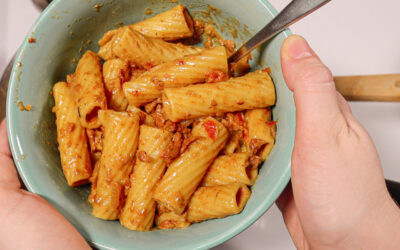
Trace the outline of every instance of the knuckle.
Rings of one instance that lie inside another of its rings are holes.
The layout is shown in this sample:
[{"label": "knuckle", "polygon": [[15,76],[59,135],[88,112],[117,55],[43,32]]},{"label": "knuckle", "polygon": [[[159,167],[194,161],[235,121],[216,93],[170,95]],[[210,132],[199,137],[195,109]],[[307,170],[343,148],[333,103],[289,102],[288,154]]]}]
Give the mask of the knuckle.
[{"label": "knuckle", "polygon": [[331,71],[316,58],[311,58],[304,62],[305,66],[300,75],[299,80],[302,84],[302,88],[305,88],[311,90],[335,89],[333,78]]}]

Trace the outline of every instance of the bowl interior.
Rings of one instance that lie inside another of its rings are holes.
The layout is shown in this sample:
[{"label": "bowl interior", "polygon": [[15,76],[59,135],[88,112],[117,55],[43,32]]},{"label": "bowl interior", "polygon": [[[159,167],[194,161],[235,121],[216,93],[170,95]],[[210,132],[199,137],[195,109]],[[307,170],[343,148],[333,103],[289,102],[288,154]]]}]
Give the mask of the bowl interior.
[{"label": "bowl interior", "polygon": [[[87,199],[90,187],[68,188],[61,169],[56,139],[55,118],[51,111],[54,104],[53,99],[49,94],[54,83],[65,79],[66,74],[72,73],[76,66],[74,59],[78,60],[87,49],[98,50],[97,42],[105,31],[118,27],[121,23],[129,24],[150,16],[143,13],[149,7],[154,15],[176,5],[173,1],[148,0],[92,1],[71,0],[65,1],[53,1],[53,2],[37,21],[25,40],[16,59],[8,92],[7,103],[8,130],[11,148],[18,170],[28,189],[44,197],[62,213],[82,234],[91,244],[102,249],[157,249],[161,248],[182,249],[194,249],[209,248],[227,240],[244,230],[263,214],[273,203],[286,185],[290,177],[290,160],[294,137],[295,113],[292,95],[286,86],[281,72],[280,61],[280,49],[283,41],[289,34],[289,30],[282,33],[253,53],[252,67],[256,68],[269,66],[272,70],[272,77],[276,86],[277,104],[273,111],[273,117],[278,121],[276,144],[270,156],[261,168],[258,179],[252,189],[253,194],[241,214],[222,219],[212,220],[193,225],[187,229],[156,231],[142,233],[128,230],[115,221],[103,221],[91,216],[91,207]],[[205,20],[210,17],[203,12],[209,10],[209,4],[219,9],[217,13],[211,12],[217,28],[225,38],[229,38],[240,44],[265,25],[276,13],[272,6],[264,0],[200,0],[196,1],[178,0],[186,6],[194,17]],[[20,111],[17,104],[22,101],[24,105],[32,104],[31,112]],[[36,43],[27,43],[30,36],[36,39]],[[98,12],[93,8],[97,3],[102,6]],[[237,37],[233,37],[232,31],[236,28],[238,32]]]}]

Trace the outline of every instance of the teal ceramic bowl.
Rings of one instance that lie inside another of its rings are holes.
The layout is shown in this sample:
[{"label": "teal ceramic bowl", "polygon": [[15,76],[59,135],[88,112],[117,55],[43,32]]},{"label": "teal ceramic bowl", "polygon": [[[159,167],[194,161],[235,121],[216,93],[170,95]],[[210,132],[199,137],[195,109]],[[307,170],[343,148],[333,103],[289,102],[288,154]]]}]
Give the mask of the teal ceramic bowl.
[{"label": "teal ceramic bowl", "polygon": [[[119,23],[129,24],[146,18],[145,9],[149,7],[154,15],[176,5],[172,1],[128,0],[99,1],[95,0],[59,0],[53,2],[38,19],[27,36],[17,56],[10,82],[7,99],[8,132],[12,153],[21,178],[29,190],[45,198],[76,227],[92,246],[102,249],[205,249],[218,245],[238,234],[255,222],[275,201],[290,179],[290,162],[294,139],[295,113],[292,94],[287,87],[281,72],[280,49],[283,41],[291,33],[287,31],[280,34],[254,53],[253,68],[270,66],[272,70],[272,77],[276,86],[277,104],[273,111],[273,117],[278,121],[276,144],[270,156],[260,169],[259,177],[252,189],[252,195],[245,208],[240,214],[221,219],[217,219],[195,224],[185,229],[144,232],[127,231],[118,221],[102,221],[91,216],[91,207],[87,199],[89,187],[72,188],[67,185],[61,169],[56,140],[55,118],[51,111],[53,100],[49,93],[54,83],[60,80],[64,80],[66,75],[74,71],[77,63],[72,63],[73,59],[79,59],[86,49],[98,50],[97,42],[104,32],[117,27]],[[265,0],[178,0],[182,4],[187,6],[193,16],[203,19],[207,17],[201,11],[208,10],[208,3],[221,10],[214,18],[218,28],[225,38],[231,38],[239,44],[247,39],[271,19],[278,12]],[[24,105],[32,105],[31,112],[20,111],[18,104],[21,100]],[[234,38],[231,32],[235,26],[239,35]],[[97,4],[103,4],[98,13],[93,7]],[[37,39],[35,43],[27,42],[30,37]]]}]

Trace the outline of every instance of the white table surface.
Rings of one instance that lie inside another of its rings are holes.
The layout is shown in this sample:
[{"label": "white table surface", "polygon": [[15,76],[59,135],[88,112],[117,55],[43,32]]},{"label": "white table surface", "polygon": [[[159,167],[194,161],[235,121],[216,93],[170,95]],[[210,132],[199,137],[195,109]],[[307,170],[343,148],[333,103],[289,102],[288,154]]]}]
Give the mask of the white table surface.
[{"label": "white table surface", "polygon": [[[334,0],[315,13],[307,17],[300,22],[292,26],[292,31],[305,37],[324,62],[330,67],[334,75],[378,74],[389,73],[400,73],[400,32],[398,32],[398,11],[400,7],[400,2],[395,0],[376,1],[370,0]],[[400,158],[400,103],[380,103],[352,102],[351,106],[354,114],[368,130],[375,143],[381,158],[385,176],[387,178],[400,181],[400,170],[399,166]],[[39,11],[27,0],[0,0],[0,72],[2,72],[25,36],[33,22],[39,15]],[[295,248],[284,225],[279,211],[274,205],[254,224],[248,229],[236,237],[216,248],[217,249],[278,249],[286,250]],[[269,0],[280,11],[290,0]]]}]

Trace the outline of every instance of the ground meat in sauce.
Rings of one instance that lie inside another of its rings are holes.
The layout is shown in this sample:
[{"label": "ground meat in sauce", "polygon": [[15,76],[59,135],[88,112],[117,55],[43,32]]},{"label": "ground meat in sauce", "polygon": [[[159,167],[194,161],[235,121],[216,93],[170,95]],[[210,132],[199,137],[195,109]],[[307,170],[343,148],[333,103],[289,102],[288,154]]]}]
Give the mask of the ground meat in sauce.
[{"label": "ground meat in sauce", "polygon": [[146,112],[149,113],[153,113],[155,111],[157,104],[161,104],[162,103],[161,98],[157,98],[157,99],[149,103],[144,106]]},{"label": "ground meat in sauce", "polygon": [[249,158],[249,163],[250,163],[248,167],[248,168],[253,169],[257,168],[261,162],[261,158],[259,156],[255,155],[251,155],[250,160]]},{"label": "ground meat in sauce", "polygon": [[251,139],[249,145],[249,149],[251,153],[251,155],[249,161],[250,162],[249,167],[252,168],[257,168],[260,164],[262,160],[261,159],[258,155],[260,151],[266,144],[263,140],[257,139]]},{"label": "ground meat in sauce", "polygon": [[177,123],[170,121],[165,115],[162,104],[157,104],[155,109],[151,115],[153,118],[155,122],[156,127],[157,127],[170,132],[176,132],[177,130]]},{"label": "ground meat in sauce", "polygon": [[226,49],[227,53],[228,58],[229,57],[234,53],[236,49],[236,45],[232,40],[228,39],[226,39],[223,44]]},{"label": "ground meat in sauce", "polygon": [[152,161],[151,157],[147,155],[148,154],[144,151],[138,151],[137,156],[138,154],[138,158],[140,161],[148,163]]},{"label": "ground meat in sauce", "polygon": [[177,129],[177,127],[176,123],[169,120],[167,120],[162,128],[163,129],[170,132],[175,132]]},{"label": "ground meat in sauce", "polygon": [[164,125],[167,119],[168,118],[165,118],[162,105],[161,104],[157,104],[156,107],[151,114],[155,122],[156,127],[161,128],[163,128]]},{"label": "ground meat in sauce", "polygon": [[105,128],[101,127],[97,129],[86,129],[86,133],[88,138],[90,149],[90,150],[92,153],[97,152],[102,152],[103,143],[104,133],[104,129]]},{"label": "ground meat in sauce", "polygon": [[177,125],[177,132],[183,133],[182,134],[185,139],[189,137],[191,133],[191,128],[194,121],[192,120],[188,120],[180,122]]},{"label": "ground meat in sauce", "polygon": [[146,69],[135,67],[137,66],[131,66],[131,72],[130,81],[136,80],[137,78],[147,71]]},{"label": "ground meat in sauce", "polygon": [[246,129],[246,125],[244,120],[243,117],[244,117],[242,112],[237,112],[235,113],[226,113],[224,117],[221,121],[224,126],[230,131],[243,131]]},{"label": "ground meat in sauce", "polygon": [[202,21],[195,19],[193,19],[193,26],[194,30],[193,32],[193,36],[191,37],[186,38],[177,40],[177,42],[179,42],[185,45],[194,45],[201,42],[202,40],[202,36],[204,32],[204,24]]},{"label": "ground meat in sauce", "polygon": [[242,76],[249,72],[251,68],[250,67],[249,60],[251,60],[251,54],[248,54],[248,55],[238,61],[239,62],[231,63],[229,65],[229,69],[230,75],[235,76],[235,77]]},{"label": "ground meat in sauce", "polygon": [[206,37],[206,42],[205,47],[208,48],[213,46],[213,42],[211,41],[216,40],[219,44],[220,46],[224,45],[224,40],[222,36],[217,32],[213,25],[208,25],[210,24],[206,25],[204,29]]},{"label": "ground meat in sauce", "polygon": [[170,144],[168,146],[162,153],[161,151],[161,158],[162,158],[166,161],[167,165],[170,165],[176,157],[178,157],[180,153],[183,140],[183,137],[181,133],[178,132],[174,134]]},{"label": "ground meat in sauce", "polygon": [[207,73],[206,74],[206,83],[214,83],[223,81],[228,80],[229,76],[224,72],[220,71],[212,71]]},{"label": "ground meat in sauce", "polygon": [[146,114],[143,112],[138,112],[139,120],[139,124],[141,124],[141,125],[145,123],[146,119]]},{"label": "ground meat in sauce", "polygon": [[[240,145],[246,145],[245,142],[248,136],[248,130],[247,125],[242,112],[236,112],[234,113],[229,113],[225,114],[225,116],[221,121],[224,126],[228,129],[233,136],[239,137],[239,141]],[[257,155],[259,151],[265,144],[262,140],[256,139],[251,139],[250,141],[248,150],[250,151],[251,155],[249,161],[249,168],[257,168],[261,161],[260,157]]]},{"label": "ground meat in sauce", "polygon": [[190,136],[186,138],[185,138],[182,144],[180,151],[181,154],[186,151],[186,150],[189,146],[191,144],[200,138],[201,137],[195,136]]},{"label": "ground meat in sauce", "polygon": [[251,139],[249,145],[249,149],[256,154],[263,145],[265,145],[265,142],[263,140],[257,139]]}]

